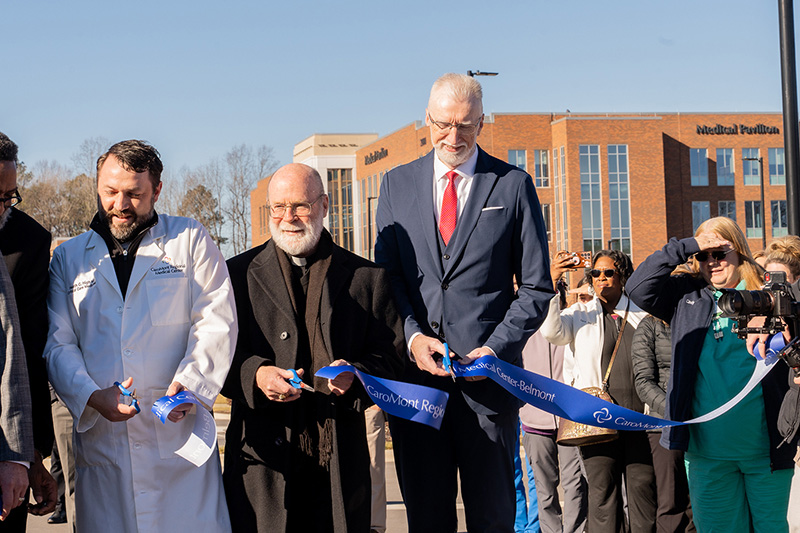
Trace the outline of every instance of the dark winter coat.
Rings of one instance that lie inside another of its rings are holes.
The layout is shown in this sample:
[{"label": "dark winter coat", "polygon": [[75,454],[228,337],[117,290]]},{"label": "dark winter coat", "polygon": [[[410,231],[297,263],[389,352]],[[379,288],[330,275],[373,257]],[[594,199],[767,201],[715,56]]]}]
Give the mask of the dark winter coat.
[{"label": "dark winter coat", "polygon": [[[281,403],[270,401],[255,383],[256,372],[261,365],[275,365],[284,369],[297,368],[298,328],[297,321],[277,256],[279,252],[271,240],[228,261],[239,321],[239,334],[233,363],[222,393],[233,400],[230,424],[226,434],[224,479],[227,499],[234,531],[287,531],[286,495],[288,484],[303,484],[304,480],[291,478],[293,417],[297,402]],[[402,371],[404,349],[402,324],[393,301],[388,275],[382,268],[333,244],[330,264],[324,281],[319,317],[324,343],[332,359],[344,359],[360,370],[379,377],[394,378]],[[351,388],[342,396],[329,396],[333,411],[333,455],[329,463],[335,532],[369,532],[370,525],[371,486],[363,409],[368,396],[356,378]],[[312,517],[315,510],[310,495],[308,511]],[[331,239],[325,231],[322,238]]]},{"label": "dark winter coat", "polygon": [[634,334],[632,342],[631,356],[633,367],[635,388],[641,400],[650,407],[650,413],[656,416],[663,417],[665,412],[666,392],[669,379],[669,375],[672,352],[670,328],[664,321],[649,315],[641,321]]},{"label": "dark winter coat", "polygon": [[[699,360],[707,330],[710,325],[715,305],[712,290],[703,279],[687,275],[670,276],[677,266],[686,262],[699,248],[694,237],[679,240],[672,238],[663,249],[652,254],[635,271],[626,284],[626,290],[633,301],[643,309],[671,324],[673,355],[665,414],[668,419],[682,421],[690,418]],[[785,444],[779,447],[783,440],[777,429],[778,412],[788,388],[788,368],[782,360],[761,382],[770,447],[771,469],[793,468],[796,447]],[[689,441],[689,426],[678,426],[662,430],[661,444],[670,449],[687,450]]]}]

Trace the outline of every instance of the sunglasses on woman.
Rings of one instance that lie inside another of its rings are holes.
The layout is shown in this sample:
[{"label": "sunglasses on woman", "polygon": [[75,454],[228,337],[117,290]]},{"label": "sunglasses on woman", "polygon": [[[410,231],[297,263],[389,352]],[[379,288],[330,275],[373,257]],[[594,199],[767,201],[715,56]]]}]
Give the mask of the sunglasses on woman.
[{"label": "sunglasses on woman", "polygon": [[698,262],[703,262],[707,261],[710,255],[714,260],[719,261],[723,260],[730,253],[735,250],[731,249],[730,250],[724,251],[719,250],[710,252],[706,251],[696,252],[698,253],[694,254],[695,258]]},{"label": "sunglasses on woman", "polygon": [[590,272],[591,277],[596,278],[600,277],[601,273],[605,275],[605,277],[609,278],[613,277],[617,270],[614,269],[602,269],[604,270],[596,269],[592,269]]}]

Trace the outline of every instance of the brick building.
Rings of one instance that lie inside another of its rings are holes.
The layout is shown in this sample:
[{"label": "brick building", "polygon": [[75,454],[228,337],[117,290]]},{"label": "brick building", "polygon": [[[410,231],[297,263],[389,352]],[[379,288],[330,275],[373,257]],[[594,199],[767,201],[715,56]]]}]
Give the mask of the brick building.
[{"label": "brick building", "polygon": [[[704,219],[722,214],[735,219],[746,233],[753,251],[763,248],[762,241],[787,233],[782,115],[778,113],[754,114],[655,113],[649,114],[530,114],[496,114],[487,116],[477,143],[489,153],[527,170],[534,179],[548,230],[551,250],[596,251],[609,246],[626,250],[637,264],[672,237],[689,236]],[[347,235],[346,248],[371,258],[374,239],[374,219],[381,178],[388,170],[422,156],[431,150],[428,128],[420,121],[357,147],[352,175],[344,179],[330,167],[323,174],[333,210],[347,208],[353,215],[335,222],[339,234]],[[761,220],[762,192],[766,216]]]},{"label": "brick building", "polygon": [[[369,134],[314,134],[296,144],[293,151],[293,162],[306,164],[315,168],[320,174],[325,182],[325,187],[330,196],[329,214],[326,221],[326,226],[331,232],[336,242],[350,250],[354,250],[352,194],[352,186],[356,160],[355,153],[358,148],[374,141],[379,137],[376,133]],[[259,181],[256,187],[251,193],[251,237],[252,246],[260,245],[270,238],[266,198],[271,175]]]}]

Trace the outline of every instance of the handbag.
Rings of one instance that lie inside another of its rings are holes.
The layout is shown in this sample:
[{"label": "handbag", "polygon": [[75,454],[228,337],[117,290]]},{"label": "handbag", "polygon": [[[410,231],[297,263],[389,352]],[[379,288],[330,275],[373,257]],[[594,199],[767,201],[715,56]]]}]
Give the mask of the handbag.
[{"label": "handbag", "polygon": [[[568,446],[584,446],[608,442],[618,439],[618,430],[600,427],[587,424],[575,422],[565,418],[560,418],[556,441],[559,445]],[[608,382],[613,364],[622,338],[627,319],[630,301],[628,302],[622,324],[620,328],[613,352],[601,387],[588,387],[580,390],[611,403],[615,403],[608,393]]]}]

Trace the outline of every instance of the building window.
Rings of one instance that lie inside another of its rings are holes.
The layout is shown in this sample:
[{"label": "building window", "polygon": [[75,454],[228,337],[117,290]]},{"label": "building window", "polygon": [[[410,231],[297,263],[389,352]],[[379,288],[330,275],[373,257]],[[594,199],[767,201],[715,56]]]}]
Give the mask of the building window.
[{"label": "building window", "polygon": [[690,149],[690,162],[691,184],[693,186],[708,186],[708,166],[707,151],[704,147],[703,149]]},{"label": "building window", "polygon": [[717,159],[716,163],[717,177],[717,186],[731,186],[735,185],[735,177],[733,149],[727,148],[717,148],[716,153]]},{"label": "building window", "polygon": [[558,150],[554,148],[553,152],[554,186],[555,214],[555,227],[556,237],[555,246],[557,250],[567,249],[562,244],[561,206],[560,187],[559,166],[558,159]]},{"label": "building window", "polygon": [[761,201],[745,201],[746,233],[746,238],[762,238],[763,234],[763,225],[761,207]]},{"label": "building window", "polygon": [[549,171],[548,167],[549,153],[547,150],[534,150],[534,170],[535,186],[538,188],[546,188],[550,186],[549,179]]},{"label": "building window", "polygon": [[707,201],[692,201],[692,213],[693,233],[696,231],[699,225],[710,218],[710,203]]},{"label": "building window", "polygon": [[785,185],[785,152],[783,147],[768,149],[769,171],[769,179],[770,185]]},{"label": "building window", "polygon": [[566,175],[565,152],[565,146],[560,146],[560,167],[561,187],[562,209],[562,225],[564,250],[569,250],[567,207],[568,209],[566,194]]},{"label": "building window", "polygon": [[599,145],[579,145],[579,160],[581,191],[582,219],[582,230],[584,251],[590,251],[594,254],[603,248],[602,237],[602,208],[600,174],[600,166]]},{"label": "building window", "polygon": [[631,255],[631,232],[629,191],[628,158],[627,145],[608,145],[608,182],[610,202],[611,239],[610,248],[620,250]]},{"label": "building window", "polygon": [[736,216],[735,201],[718,201],[718,216],[726,217],[736,221]]},{"label": "building window", "polygon": [[541,204],[542,214],[547,234],[547,240],[549,244],[552,240],[551,221],[551,213],[550,204]]},{"label": "building window", "polygon": [[335,242],[349,251],[354,251],[355,245],[353,238],[354,227],[352,197],[352,169],[328,169],[329,219],[329,229]]},{"label": "building window", "polygon": [[361,180],[361,221],[362,229],[361,233],[362,245],[362,256],[374,260],[374,243],[376,238],[375,227],[375,217],[377,206],[378,189],[379,187],[378,182],[379,176],[375,174]]},{"label": "building window", "polygon": [[508,160],[510,164],[516,166],[525,172],[527,168],[526,151],[524,150],[508,150]]},{"label": "building window", "polygon": [[760,174],[759,149],[755,148],[743,148],[742,151],[743,167],[744,185],[760,185]]},{"label": "building window", "polygon": [[772,237],[778,237],[788,235],[787,208],[787,202],[784,200],[773,200],[771,203],[772,227]]}]

